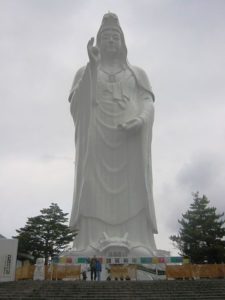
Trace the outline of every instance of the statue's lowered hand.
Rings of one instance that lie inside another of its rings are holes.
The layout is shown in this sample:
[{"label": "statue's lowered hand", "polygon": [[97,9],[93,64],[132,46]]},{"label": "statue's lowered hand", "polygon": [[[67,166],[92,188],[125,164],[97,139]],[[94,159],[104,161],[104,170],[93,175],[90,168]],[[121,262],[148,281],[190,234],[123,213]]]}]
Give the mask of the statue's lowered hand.
[{"label": "statue's lowered hand", "polygon": [[118,129],[126,130],[127,131],[132,132],[136,132],[142,127],[143,123],[142,119],[137,117],[137,118],[132,119],[124,123],[118,125]]}]

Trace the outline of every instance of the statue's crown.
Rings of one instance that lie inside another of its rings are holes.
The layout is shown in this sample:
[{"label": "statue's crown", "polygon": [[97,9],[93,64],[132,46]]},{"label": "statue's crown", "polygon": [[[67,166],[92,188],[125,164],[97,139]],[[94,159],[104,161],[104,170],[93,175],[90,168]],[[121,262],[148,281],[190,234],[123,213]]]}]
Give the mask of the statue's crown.
[{"label": "statue's crown", "polygon": [[110,12],[106,14],[103,17],[102,23],[101,25],[100,32],[101,32],[108,29],[113,29],[119,31],[121,33],[122,33],[121,26],[120,28],[119,20],[116,14]]},{"label": "statue's crown", "polygon": [[100,49],[101,47],[101,34],[104,30],[111,29],[118,31],[120,33],[122,45],[121,50],[121,54],[120,52],[121,58],[120,56],[122,62],[126,64],[127,64],[127,50],[125,42],[124,35],[119,23],[119,20],[116,14],[109,12],[103,16],[103,17],[101,25],[99,30],[97,34],[97,45]]}]

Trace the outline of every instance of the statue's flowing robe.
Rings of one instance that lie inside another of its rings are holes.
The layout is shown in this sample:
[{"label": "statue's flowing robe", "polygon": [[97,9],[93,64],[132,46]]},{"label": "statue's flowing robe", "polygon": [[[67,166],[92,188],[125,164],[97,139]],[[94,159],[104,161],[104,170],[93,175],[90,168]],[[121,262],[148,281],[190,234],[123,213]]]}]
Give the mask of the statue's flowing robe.
[{"label": "statue's flowing robe", "polygon": [[[71,112],[75,126],[75,145],[76,149],[75,168],[75,176],[73,206],[71,216],[70,227],[80,229],[77,240],[78,249],[85,249],[89,246],[96,244],[104,231],[110,237],[121,237],[128,232],[127,239],[135,246],[144,246],[148,248],[155,249],[153,233],[157,233],[157,229],[152,190],[152,174],[151,151],[152,128],[154,117],[154,109],[153,105],[154,97],[147,77],[142,69],[130,66],[117,75],[117,82],[108,82],[108,75],[98,69],[97,89],[94,84],[89,64],[81,69],[76,74],[69,98],[71,105]],[[118,128],[118,125],[136,117],[143,121],[141,129],[133,133]]]}]

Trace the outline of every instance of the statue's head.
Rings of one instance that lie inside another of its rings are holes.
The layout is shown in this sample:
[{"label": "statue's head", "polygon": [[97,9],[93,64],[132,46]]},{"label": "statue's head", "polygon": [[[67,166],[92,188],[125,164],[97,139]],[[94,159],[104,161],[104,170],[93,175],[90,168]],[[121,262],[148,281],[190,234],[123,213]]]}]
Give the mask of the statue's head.
[{"label": "statue's head", "polygon": [[[120,26],[118,18],[114,13],[108,13],[103,16],[103,18],[102,23],[98,32],[97,37],[97,45],[100,50],[100,52],[105,51],[117,51],[122,61],[125,63],[127,58],[127,50],[125,42],[124,35]],[[106,44],[109,44],[109,39],[111,39],[111,43],[112,47],[110,47]]]}]

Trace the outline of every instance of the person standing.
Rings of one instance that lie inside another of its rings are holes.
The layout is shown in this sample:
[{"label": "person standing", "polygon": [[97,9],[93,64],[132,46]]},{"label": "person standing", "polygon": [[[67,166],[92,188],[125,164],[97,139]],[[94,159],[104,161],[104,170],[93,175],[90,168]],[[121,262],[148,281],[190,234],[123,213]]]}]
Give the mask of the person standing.
[{"label": "person standing", "polygon": [[91,278],[92,281],[93,279],[96,280],[96,266],[97,260],[95,256],[91,259],[90,264]]},{"label": "person standing", "polygon": [[97,281],[100,281],[101,279],[102,263],[101,265],[100,259],[97,259],[96,264],[96,273]]}]

